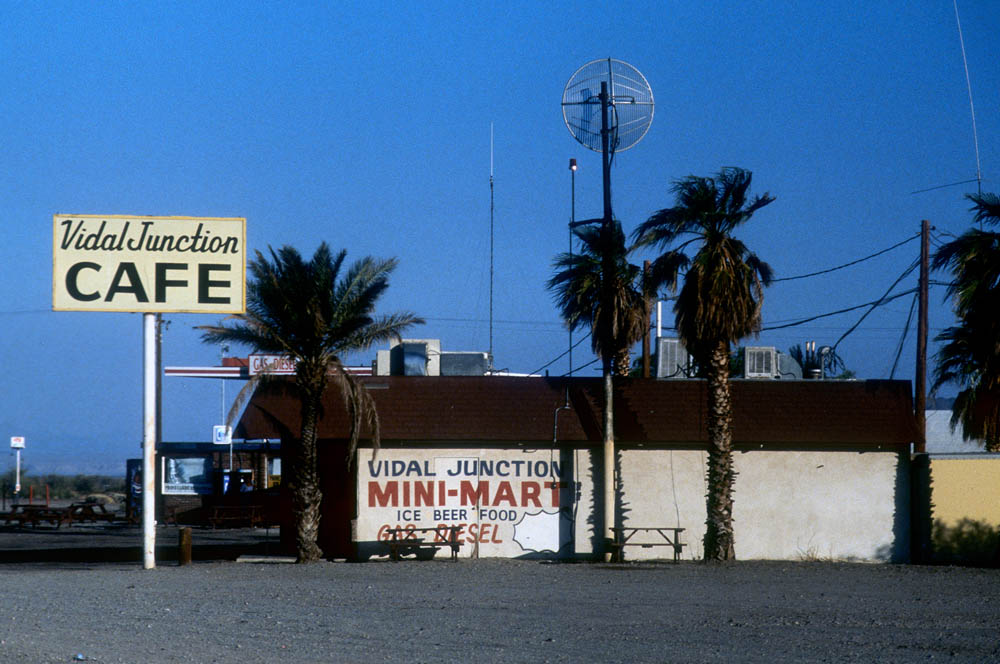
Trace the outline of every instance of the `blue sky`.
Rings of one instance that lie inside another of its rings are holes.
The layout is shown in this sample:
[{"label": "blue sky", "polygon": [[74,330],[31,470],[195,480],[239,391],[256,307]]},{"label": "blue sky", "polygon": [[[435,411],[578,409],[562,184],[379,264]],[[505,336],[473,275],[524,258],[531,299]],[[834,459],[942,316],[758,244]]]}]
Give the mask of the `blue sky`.
[{"label": "blue sky", "polygon": [[[528,373],[564,352],[568,339],[545,285],[554,255],[566,249],[570,202],[569,158],[577,158],[576,203],[578,219],[601,215],[600,155],[577,145],[563,124],[559,100],[571,73],[590,60],[611,57],[630,62],[649,80],[657,103],[653,125],[641,143],[617,156],[612,176],[613,209],[628,230],[671,202],[670,182],[689,174],[710,175],[731,164],[754,171],[754,189],[778,199],[754,218],[741,237],[783,278],[828,268],[874,253],[918,233],[921,218],[931,220],[937,237],[967,229],[970,184],[911,193],[976,177],[972,121],[953,3],[948,0],[801,3],[664,1],[646,3],[153,3],[13,2],[0,4],[0,186],[3,222],[0,340],[7,361],[0,377],[0,436],[26,436],[25,464],[38,470],[118,470],[141,450],[142,321],[139,314],[51,312],[53,213],[246,217],[249,249],[290,244],[309,254],[322,240],[355,256],[399,257],[383,310],[412,310],[428,320],[410,336],[440,338],[445,350],[486,350],[489,345],[489,226],[490,128],[493,124],[495,200],[494,348],[497,367]],[[777,283],[765,294],[764,325],[773,325],[876,300],[918,255],[912,242],[883,256],[828,276]],[[1000,69],[995,42],[1000,6],[991,0],[959,1],[975,108],[984,191],[1000,191]],[[864,378],[888,378],[911,302],[904,296],[874,313],[838,347],[847,365]],[[172,378],[164,380],[164,439],[207,440],[223,409],[220,381]],[[165,365],[217,364],[220,348],[203,345],[194,327],[220,318],[172,313],[163,348]],[[857,321],[859,311],[761,335],[759,343],[784,348],[809,340],[829,345]],[[932,290],[932,335],[952,322],[940,287]],[[911,333],[895,377],[912,378],[914,350]],[[553,374],[567,371],[565,358],[548,367]],[[350,360],[370,363],[375,350]],[[914,287],[913,275],[898,290]]]}]

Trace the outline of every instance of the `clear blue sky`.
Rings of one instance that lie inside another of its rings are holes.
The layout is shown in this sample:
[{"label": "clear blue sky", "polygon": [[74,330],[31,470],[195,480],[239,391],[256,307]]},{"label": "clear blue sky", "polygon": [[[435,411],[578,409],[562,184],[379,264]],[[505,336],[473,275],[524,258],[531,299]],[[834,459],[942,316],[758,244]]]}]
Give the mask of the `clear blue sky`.
[{"label": "clear blue sky", "polygon": [[[753,170],[755,190],[778,198],[752,220],[742,238],[783,278],[850,262],[915,235],[925,217],[942,233],[961,233],[971,221],[964,195],[975,184],[910,193],[976,177],[976,153],[960,45],[952,0],[799,3],[662,1],[643,3],[213,3],[11,2],[0,4],[0,209],[3,213],[0,404],[0,436],[26,436],[25,463],[39,470],[118,470],[140,453],[142,322],[138,314],[51,312],[53,213],[246,216],[250,250],[290,244],[309,254],[323,240],[357,258],[367,254],[400,258],[383,310],[411,309],[428,320],[411,336],[440,338],[445,350],[487,350],[489,343],[489,217],[490,125],[494,124],[495,230],[494,347],[497,367],[523,373],[537,369],[565,350],[568,338],[545,285],[554,255],[566,249],[570,202],[569,157],[578,159],[577,218],[601,215],[600,156],[575,143],[563,124],[559,100],[570,74],[590,60],[611,57],[632,63],[648,78],[658,106],[644,141],[617,156],[613,176],[613,208],[628,230],[671,202],[671,181],[733,165]],[[766,292],[765,326],[876,300],[918,255],[913,242],[884,256],[829,276],[779,283]],[[996,41],[1000,4],[992,0],[959,0],[986,191],[1000,191],[1000,67]],[[170,378],[164,380],[164,439],[208,440],[222,408],[220,381]],[[888,378],[911,300],[903,297],[870,316],[838,349],[862,378]],[[215,365],[220,349],[203,345],[193,327],[219,317],[171,314],[163,349],[165,365]],[[857,320],[860,311],[762,335],[759,343],[784,348],[809,340],[830,345]],[[941,287],[932,290],[932,334],[952,322]],[[914,350],[911,334],[896,377],[912,378]],[[351,361],[370,363],[375,350]],[[564,373],[565,358],[549,368]]]}]

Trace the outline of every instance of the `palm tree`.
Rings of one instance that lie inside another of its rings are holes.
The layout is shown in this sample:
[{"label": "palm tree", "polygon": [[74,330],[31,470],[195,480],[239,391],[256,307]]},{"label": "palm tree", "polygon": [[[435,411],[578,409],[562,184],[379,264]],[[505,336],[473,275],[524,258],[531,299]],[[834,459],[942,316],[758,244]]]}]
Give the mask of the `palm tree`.
[{"label": "palm tree", "polygon": [[307,262],[294,247],[285,246],[267,256],[258,251],[251,262],[246,313],[231,316],[232,323],[201,327],[205,343],[240,343],[260,352],[285,354],[296,362],[294,387],[300,402],[301,430],[298,436],[283,442],[283,454],[290,466],[289,480],[296,526],[297,561],[312,562],[323,556],[317,541],[322,496],[317,459],[317,438],[322,399],[328,384],[332,382],[342,395],[351,420],[347,464],[352,463],[363,426],[369,427],[376,450],[379,442],[379,427],[373,401],[363,385],[345,371],[342,360],[345,354],[369,348],[376,343],[398,338],[406,327],[424,322],[409,312],[375,317],[375,303],[388,287],[388,277],[397,264],[395,259],[381,260],[367,256],[345,269],[346,250],[334,256],[324,241]]},{"label": "palm tree", "polygon": [[[586,225],[574,229],[574,234],[580,241],[581,253],[564,253],[557,256],[553,266],[558,270],[546,286],[555,293],[557,304],[564,319],[571,330],[589,328],[593,350],[610,368],[614,376],[629,376],[631,347],[643,337],[648,319],[647,306],[642,294],[641,269],[627,261],[629,250],[625,245],[625,237],[620,222],[615,221],[610,228],[603,224]],[[606,252],[610,252],[613,269],[610,287],[611,298],[610,306],[604,306],[602,294],[603,272],[602,262]]]},{"label": "palm tree", "polygon": [[732,489],[735,477],[732,458],[731,401],[729,378],[730,345],[760,330],[763,289],[771,280],[771,268],[731,234],[756,213],[775,199],[768,194],[749,199],[752,173],[738,168],[725,168],[713,178],[689,176],[674,183],[675,205],[656,212],[634,232],[638,244],[655,247],[665,252],[652,262],[652,283],[675,290],[682,273],[684,280],[674,306],[678,334],[689,351],[705,370],[708,386],[708,429],[709,439],[707,515],[704,549],[704,560],[729,560],[735,558],[732,524]]},{"label": "palm tree", "polygon": [[[934,269],[947,269],[954,275],[947,292],[954,304],[958,325],[945,329],[935,340],[945,342],[938,352],[933,391],[947,383],[955,383],[961,387],[954,404],[951,423],[953,428],[961,423],[964,440],[981,440],[988,451],[1000,451],[1000,233],[973,228],[940,248],[933,258]],[[966,197],[973,202],[974,220],[980,224],[1000,225],[1000,199],[994,194],[977,194]]]},{"label": "palm tree", "polygon": [[636,286],[640,271],[627,260],[628,251],[620,222],[608,219],[577,227],[574,231],[582,246],[581,254],[560,254],[553,265],[559,270],[548,282],[548,288],[555,292],[558,305],[570,329],[590,326],[592,348],[602,361],[603,406],[604,512],[603,531],[606,557],[611,556],[610,544],[615,523],[616,468],[614,445],[613,392],[614,374],[629,376],[629,349],[645,332],[648,321],[647,301]]}]

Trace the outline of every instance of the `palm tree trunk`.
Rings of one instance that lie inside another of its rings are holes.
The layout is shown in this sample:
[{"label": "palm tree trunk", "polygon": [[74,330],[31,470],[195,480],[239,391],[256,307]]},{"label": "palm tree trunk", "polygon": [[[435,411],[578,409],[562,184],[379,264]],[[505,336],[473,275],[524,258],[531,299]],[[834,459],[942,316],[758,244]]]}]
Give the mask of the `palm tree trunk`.
[{"label": "palm tree trunk", "polygon": [[630,375],[631,365],[631,361],[630,348],[626,347],[616,352],[614,362],[614,375],[618,377],[627,377]]},{"label": "palm tree trunk", "polygon": [[302,421],[301,438],[293,449],[292,498],[295,517],[297,562],[302,563],[316,562],[322,558],[323,553],[317,543],[321,515],[320,510],[322,495],[319,480],[317,446],[317,428],[321,391],[318,395],[312,391],[308,391],[303,395],[301,407]]},{"label": "palm tree trunk", "polygon": [[708,486],[706,532],[704,538],[704,561],[722,561],[735,559],[732,513],[733,502],[732,491],[735,478],[732,455],[731,400],[729,377],[729,350],[727,341],[718,342],[710,354],[708,370],[708,428],[709,440],[707,480]]}]

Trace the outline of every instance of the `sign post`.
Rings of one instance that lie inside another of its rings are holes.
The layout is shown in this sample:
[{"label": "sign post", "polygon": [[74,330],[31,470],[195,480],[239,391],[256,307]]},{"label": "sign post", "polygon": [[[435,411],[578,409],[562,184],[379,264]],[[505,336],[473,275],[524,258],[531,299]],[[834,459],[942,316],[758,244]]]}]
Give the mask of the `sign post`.
[{"label": "sign post", "polygon": [[21,488],[20,479],[20,471],[21,451],[25,446],[25,442],[24,437],[14,436],[10,440],[10,447],[16,451],[16,479],[14,492],[16,497],[19,493]]},{"label": "sign post", "polygon": [[215,425],[213,428],[213,443],[220,445],[229,445],[229,481],[232,482],[233,463],[232,428],[227,425]]},{"label": "sign post", "polygon": [[144,360],[143,399],[144,427],[143,443],[142,482],[143,562],[145,570],[155,568],[155,453],[157,422],[156,411],[156,369],[157,365],[156,318],[155,313],[143,313]]},{"label": "sign post", "polygon": [[155,458],[158,426],[156,381],[158,361],[156,313],[199,313],[232,314],[245,312],[245,218],[162,217],[117,215],[53,215],[53,311],[143,312],[143,360],[144,370],[142,487],[143,561],[145,569],[155,568]]}]

